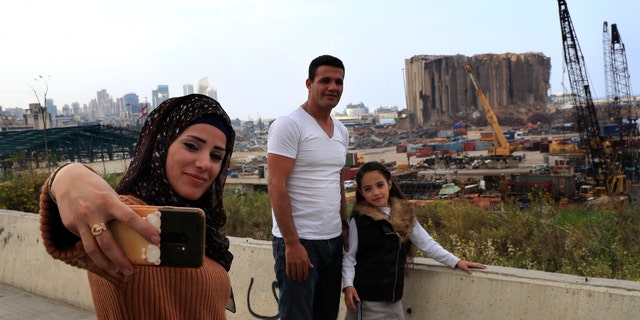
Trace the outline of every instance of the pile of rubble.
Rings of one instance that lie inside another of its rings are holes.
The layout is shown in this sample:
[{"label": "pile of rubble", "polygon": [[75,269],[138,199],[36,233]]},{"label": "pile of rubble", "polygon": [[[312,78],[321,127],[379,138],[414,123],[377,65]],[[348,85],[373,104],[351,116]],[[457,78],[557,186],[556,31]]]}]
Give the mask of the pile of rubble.
[{"label": "pile of rubble", "polygon": [[[438,130],[434,127],[419,128],[418,130],[406,131],[402,131],[396,130],[392,127],[385,127],[381,128],[357,128],[350,134],[351,140],[349,148],[357,150],[362,149],[384,148],[398,145],[403,142],[411,142],[436,137]],[[260,135],[250,134],[237,130],[234,151],[235,152],[267,152],[267,135]]]},{"label": "pile of rubble", "polygon": [[236,132],[236,136],[234,148],[234,152],[267,152],[267,135],[251,135],[239,130]]}]

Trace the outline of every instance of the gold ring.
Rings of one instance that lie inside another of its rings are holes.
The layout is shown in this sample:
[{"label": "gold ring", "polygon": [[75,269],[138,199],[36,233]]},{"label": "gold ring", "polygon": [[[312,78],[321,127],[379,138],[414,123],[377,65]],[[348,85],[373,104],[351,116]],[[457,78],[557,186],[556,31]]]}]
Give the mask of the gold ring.
[{"label": "gold ring", "polygon": [[97,223],[99,224],[94,224],[91,229],[91,232],[94,237],[96,237],[100,235],[103,231],[107,231],[108,229],[105,223]]}]

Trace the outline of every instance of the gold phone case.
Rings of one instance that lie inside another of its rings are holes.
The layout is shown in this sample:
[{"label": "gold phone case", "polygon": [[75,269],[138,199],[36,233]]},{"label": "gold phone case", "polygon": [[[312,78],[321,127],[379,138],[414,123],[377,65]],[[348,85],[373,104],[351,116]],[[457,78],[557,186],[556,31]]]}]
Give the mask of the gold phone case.
[{"label": "gold phone case", "polygon": [[179,267],[199,267],[203,264],[205,243],[205,218],[204,211],[198,208],[184,207],[130,205],[130,207],[153,225],[159,225],[161,240],[159,247],[150,243],[132,229],[119,221],[111,222],[109,229],[125,254],[134,265],[151,265]]}]

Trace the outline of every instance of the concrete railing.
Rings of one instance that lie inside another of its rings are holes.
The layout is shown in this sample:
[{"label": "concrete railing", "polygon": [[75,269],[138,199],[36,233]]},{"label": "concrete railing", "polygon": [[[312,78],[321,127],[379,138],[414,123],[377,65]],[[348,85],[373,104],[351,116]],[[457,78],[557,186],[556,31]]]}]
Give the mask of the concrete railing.
[{"label": "concrete railing", "polygon": [[[640,282],[592,278],[492,266],[471,275],[441,265],[429,259],[416,259],[416,265],[407,277],[404,298],[404,305],[408,319],[460,319],[464,318],[481,319],[638,319],[640,312]],[[4,210],[0,210],[0,282],[20,288],[30,292],[92,310],[92,305],[86,272],[52,259],[45,251],[40,238],[38,218],[35,214]],[[270,242],[241,238],[231,238],[231,250],[235,257],[230,273],[237,309],[236,313],[227,313],[228,319],[245,319],[273,317],[277,315],[276,300],[273,293],[274,276]]]}]

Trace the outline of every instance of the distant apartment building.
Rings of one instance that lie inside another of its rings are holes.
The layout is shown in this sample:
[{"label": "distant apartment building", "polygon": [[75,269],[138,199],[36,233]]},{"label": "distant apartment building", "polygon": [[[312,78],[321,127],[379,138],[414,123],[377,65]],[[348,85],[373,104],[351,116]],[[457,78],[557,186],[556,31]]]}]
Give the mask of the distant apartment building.
[{"label": "distant apartment building", "polygon": [[217,100],[217,91],[214,87],[209,84],[208,77],[204,77],[196,82],[195,88],[196,92],[197,93],[209,96],[210,97]]},{"label": "distant apartment building", "polygon": [[52,99],[46,99],[45,104],[49,113],[54,116],[56,116],[58,113],[57,107],[54,103],[54,100]]},{"label": "distant apartment building", "polygon": [[196,91],[194,91],[194,86],[190,84],[184,84],[183,87],[183,95],[187,95],[192,94]]},{"label": "distant apartment building", "polygon": [[125,111],[125,112],[129,118],[130,117],[134,114],[140,113],[139,112],[141,107],[140,104],[138,95],[134,93],[127,93],[129,94],[125,94],[122,98]]},{"label": "distant apartment building", "polygon": [[152,90],[152,106],[154,110],[161,103],[169,98],[169,90],[168,85],[158,85],[156,90]]},{"label": "distant apartment building", "polygon": [[68,104],[64,104],[62,108],[62,116],[68,117],[73,115],[72,109],[71,108]]},{"label": "distant apartment building", "polygon": [[105,115],[112,116],[118,113],[115,111],[115,104],[112,98],[105,88],[97,92],[96,107],[96,118],[101,119],[105,117]]},{"label": "distant apartment building", "polygon": [[32,127],[34,129],[40,130],[45,128],[50,128],[52,124],[50,114],[44,110],[41,108],[39,103],[30,103],[28,111],[24,116],[24,123],[28,126]]},{"label": "distant apartment building", "polygon": [[73,115],[77,116],[81,116],[81,115],[86,113],[84,109],[80,107],[80,103],[78,102],[74,102],[71,104],[71,108]]}]

